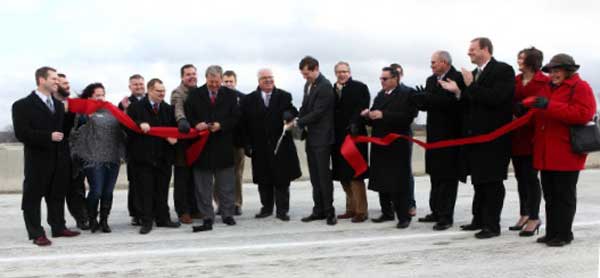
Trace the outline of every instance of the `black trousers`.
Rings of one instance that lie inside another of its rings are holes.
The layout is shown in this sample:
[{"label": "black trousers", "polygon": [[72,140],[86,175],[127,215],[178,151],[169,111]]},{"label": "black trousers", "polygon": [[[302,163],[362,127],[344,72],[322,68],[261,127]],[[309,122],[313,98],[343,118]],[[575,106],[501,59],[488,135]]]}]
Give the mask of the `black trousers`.
[{"label": "black trousers", "polygon": [[78,171],[72,175],[66,194],[66,201],[67,207],[69,211],[73,218],[77,221],[84,221],[88,218],[85,200],[85,182],[84,184],[85,176],[83,171],[76,170]]},{"label": "black trousers", "polygon": [[410,221],[411,217],[408,212],[410,205],[410,200],[411,198],[408,190],[405,192],[379,192],[379,201],[381,209],[382,214],[388,217],[394,218],[394,212],[395,212],[399,222]]},{"label": "black trousers", "polygon": [[502,181],[495,182],[492,182],[480,184],[475,184],[474,187],[475,193],[473,203],[473,212],[474,216],[473,223],[482,226],[482,228],[499,233],[500,231],[500,218],[505,195],[505,188]]},{"label": "black trousers", "polygon": [[175,210],[178,216],[180,216],[183,214],[193,214],[198,213],[197,203],[195,196],[195,189],[193,176],[193,172],[191,167],[183,166],[174,166],[174,200]]},{"label": "black trousers", "polygon": [[29,239],[34,239],[46,234],[41,224],[41,201],[44,197],[47,209],[47,221],[50,226],[53,233],[57,233],[61,232],[66,228],[66,224],[64,216],[64,209],[65,197],[69,175],[67,171],[56,170],[50,179],[42,183],[34,184],[26,177],[23,183],[22,204],[23,215]]},{"label": "black trousers", "polygon": [[546,216],[546,236],[550,238],[557,238],[562,240],[569,241],[573,239],[572,226],[576,210],[576,186],[579,175],[579,171],[541,171],[541,180],[545,202]]},{"label": "black trousers", "polygon": [[312,185],[312,194],[314,205],[312,214],[316,215],[323,216],[333,215],[335,214],[335,210],[333,206],[333,183],[330,165],[331,146],[310,146],[306,145],[306,150],[310,176],[310,180]]},{"label": "black trousers", "polygon": [[433,215],[437,218],[437,222],[442,223],[447,223],[452,224],[454,211],[457,195],[458,183],[458,179],[437,178],[436,176],[430,176],[431,188],[429,200],[429,204]]},{"label": "black trousers", "polygon": [[170,220],[168,202],[168,198],[169,184],[171,176],[171,168],[169,165],[155,166],[141,164],[139,165],[132,165],[134,168],[137,189],[136,193],[137,207],[141,208],[141,213],[140,217],[142,221],[143,225],[151,225],[154,220],[158,223],[163,223]]},{"label": "black trousers", "polygon": [[533,168],[533,158],[530,154],[529,156],[516,156],[512,157],[512,161],[516,179],[518,184],[518,188],[520,209],[520,216],[529,216],[529,219],[535,220],[539,219],[539,210],[541,199],[541,189],[538,177],[538,171]]},{"label": "black trousers", "polygon": [[259,184],[258,189],[262,206],[261,211],[273,213],[273,207],[276,206],[276,212],[278,215],[283,214],[287,214],[289,210],[290,191],[289,193],[290,182],[286,184],[281,184],[277,185],[269,184]]},{"label": "black trousers", "polygon": [[136,168],[133,162],[128,161],[126,167],[128,182],[129,183],[128,188],[127,203],[129,214],[132,217],[138,218],[141,217],[141,208],[137,206],[139,203],[136,194],[137,188],[136,183],[136,179],[137,175],[135,172]]}]

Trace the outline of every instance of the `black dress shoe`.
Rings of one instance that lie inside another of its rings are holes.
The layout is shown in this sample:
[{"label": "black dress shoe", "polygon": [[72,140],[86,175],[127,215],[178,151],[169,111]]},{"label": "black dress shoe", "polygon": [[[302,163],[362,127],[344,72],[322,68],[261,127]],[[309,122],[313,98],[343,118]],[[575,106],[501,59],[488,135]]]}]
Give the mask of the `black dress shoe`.
[{"label": "black dress shoe", "polygon": [[234,211],[234,215],[239,216],[243,215],[242,214],[242,211],[240,206],[236,206]]},{"label": "black dress shoe", "polygon": [[83,230],[89,230],[90,228],[90,227],[87,220],[78,220],[77,222],[76,220],[76,225],[78,229]]},{"label": "black dress shoe", "polygon": [[332,214],[327,217],[327,222],[326,220],[327,225],[336,225],[337,223],[337,218],[335,214]]},{"label": "black dress shoe", "polygon": [[389,221],[393,221],[394,219],[394,217],[393,216],[389,216],[385,215],[382,214],[380,217],[372,219],[372,222],[377,223],[381,223]]},{"label": "black dress shoe", "polygon": [[270,216],[274,213],[270,212],[261,210],[258,214],[255,215],[255,218],[265,218]]},{"label": "black dress shoe", "polygon": [[498,232],[494,232],[490,230],[486,229],[484,229],[479,232],[475,234],[475,237],[479,239],[486,239],[499,236],[501,234]]},{"label": "black dress shoe", "polygon": [[326,218],[325,216],[321,216],[313,214],[310,215],[305,217],[300,220],[303,222],[310,222],[318,220],[325,220]]},{"label": "black dress shoe", "polygon": [[432,214],[429,214],[424,217],[418,218],[418,222],[436,222],[438,221],[437,217]]},{"label": "black dress shoe", "polygon": [[409,227],[411,221],[410,220],[407,220],[399,222],[396,226],[398,229],[404,229]]},{"label": "black dress shoe", "polygon": [[462,225],[460,226],[461,230],[468,231],[473,231],[480,230],[483,228],[479,225],[475,224],[465,224],[467,225]]},{"label": "black dress shoe", "polygon": [[224,223],[230,226],[236,225],[236,222],[233,217],[227,217],[223,218],[223,223]]},{"label": "black dress shoe", "polygon": [[157,227],[174,228],[178,228],[182,225],[181,224],[180,222],[174,222],[170,220],[167,221],[158,223],[157,222]]},{"label": "black dress shoe", "polygon": [[211,219],[205,219],[202,225],[194,226],[193,227],[193,232],[199,232],[208,231],[212,230],[213,222]]},{"label": "black dress shoe", "polygon": [[536,242],[538,243],[542,243],[543,244],[548,242],[552,240],[553,238],[550,236],[547,235],[537,238]]},{"label": "black dress shoe", "polygon": [[550,240],[547,242],[546,243],[547,246],[552,247],[562,247],[566,245],[570,244],[571,241],[561,239],[557,238],[553,238],[555,239]]},{"label": "black dress shoe", "polygon": [[140,234],[146,234],[150,233],[150,232],[152,229],[152,225],[142,225],[142,226],[139,231]]},{"label": "black dress shoe", "polygon": [[142,222],[140,218],[136,217],[132,217],[131,221],[131,225],[134,226],[141,226],[142,224]]},{"label": "black dress shoe", "polygon": [[290,217],[286,214],[279,214],[279,212],[276,216],[276,218],[277,218],[283,221],[287,221],[286,222],[290,220]]},{"label": "black dress shoe", "polygon": [[452,223],[448,223],[438,222],[440,223],[436,223],[433,227],[433,230],[439,231],[446,230],[453,226],[453,224]]}]

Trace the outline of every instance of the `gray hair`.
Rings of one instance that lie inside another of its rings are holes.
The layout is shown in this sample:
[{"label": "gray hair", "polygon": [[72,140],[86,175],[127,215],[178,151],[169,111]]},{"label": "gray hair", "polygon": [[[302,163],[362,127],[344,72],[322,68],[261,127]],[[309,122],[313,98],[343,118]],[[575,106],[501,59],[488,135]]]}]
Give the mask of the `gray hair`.
[{"label": "gray hair", "polygon": [[269,68],[262,68],[257,71],[257,77],[260,81],[261,75],[261,73],[265,72],[269,72],[272,76],[273,74],[273,73],[271,69]]},{"label": "gray hair", "polygon": [[343,65],[347,66],[349,71],[351,71],[349,63],[344,61],[340,61],[336,63],[334,67],[334,71],[336,70],[338,66]]},{"label": "gray hair", "polygon": [[221,66],[217,65],[212,65],[207,68],[205,73],[205,77],[212,76],[223,77],[223,70]]},{"label": "gray hair", "polygon": [[452,60],[451,56],[449,52],[444,50],[440,50],[436,52],[436,54],[439,59],[444,61],[448,63],[448,65],[452,65]]}]

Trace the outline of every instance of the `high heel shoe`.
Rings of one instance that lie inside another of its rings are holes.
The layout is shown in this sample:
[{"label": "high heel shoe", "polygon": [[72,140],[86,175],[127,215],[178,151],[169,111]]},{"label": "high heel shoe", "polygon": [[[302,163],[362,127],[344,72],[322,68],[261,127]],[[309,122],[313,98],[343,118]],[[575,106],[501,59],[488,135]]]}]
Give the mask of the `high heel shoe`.
[{"label": "high heel shoe", "polygon": [[534,230],[529,231],[525,230],[520,231],[519,236],[524,237],[529,237],[534,235],[535,234],[539,234],[539,229],[541,225],[541,221],[540,223],[539,221]]},{"label": "high heel shoe", "polygon": [[520,223],[522,219],[520,219],[520,220],[516,225],[512,226],[509,227],[509,230],[512,231],[517,231],[522,230],[525,226],[528,220],[528,218],[526,219],[520,224]]}]

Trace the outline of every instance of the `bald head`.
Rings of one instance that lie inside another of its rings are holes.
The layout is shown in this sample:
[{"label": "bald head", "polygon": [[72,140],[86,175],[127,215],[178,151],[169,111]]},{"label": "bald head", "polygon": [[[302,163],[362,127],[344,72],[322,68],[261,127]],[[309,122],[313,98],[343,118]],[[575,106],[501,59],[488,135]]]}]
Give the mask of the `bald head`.
[{"label": "bald head", "polygon": [[267,68],[263,68],[258,71],[257,75],[258,79],[259,87],[262,91],[266,93],[270,93],[273,91],[274,87],[274,79],[273,74],[271,69]]}]

